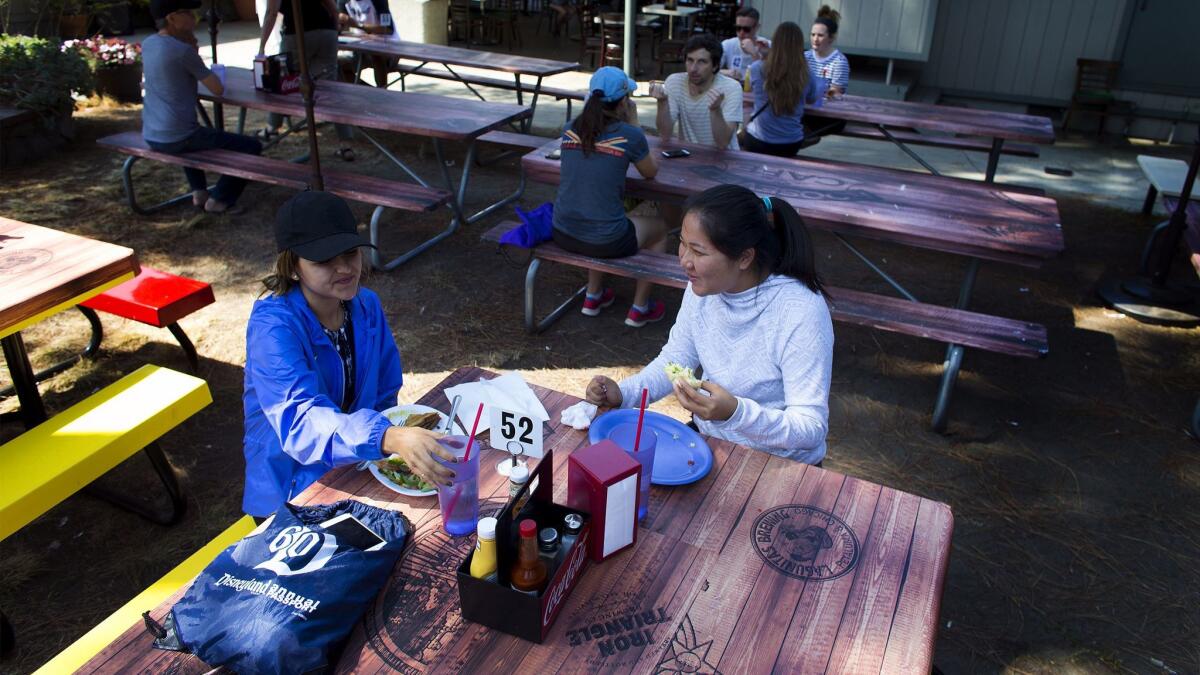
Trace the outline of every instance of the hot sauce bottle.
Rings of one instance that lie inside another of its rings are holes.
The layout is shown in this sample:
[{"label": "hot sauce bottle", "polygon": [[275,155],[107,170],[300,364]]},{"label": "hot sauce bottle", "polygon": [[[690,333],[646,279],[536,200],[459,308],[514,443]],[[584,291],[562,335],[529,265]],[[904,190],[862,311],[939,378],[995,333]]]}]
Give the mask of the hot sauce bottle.
[{"label": "hot sauce bottle", "polygon": [[546,563],[539,557],[537,538],[538,529],[535,521],[531,519],[524,519],[519,524],[518,559],[513,568],[511,580],[511,586],[514,590],[535,596],[539,595],[546,585],[547,579]]}]

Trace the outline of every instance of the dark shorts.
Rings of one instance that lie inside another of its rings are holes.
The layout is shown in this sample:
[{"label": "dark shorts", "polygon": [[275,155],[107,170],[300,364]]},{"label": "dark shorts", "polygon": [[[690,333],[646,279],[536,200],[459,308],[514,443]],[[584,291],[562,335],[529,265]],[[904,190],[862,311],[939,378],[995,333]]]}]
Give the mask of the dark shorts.
[{"label": "dark shorts", "polygon": [[595,258],[619,258],[635,255],[639,249],[635,226],[627,217],[625,231],[619,238],[609,243],[597,244],[581,241],[572,236],[554,228],[552,232],[553,241],[562,248],[570,252]]},{"label": "dark shorts", "polygon": [[803,140],[792,143],[781,144],[769,143],[760,140],[747,132],[743,136],[739,137],[739,144],[742,150],[755,153],[783,157],[794,157],[803,143]]}]

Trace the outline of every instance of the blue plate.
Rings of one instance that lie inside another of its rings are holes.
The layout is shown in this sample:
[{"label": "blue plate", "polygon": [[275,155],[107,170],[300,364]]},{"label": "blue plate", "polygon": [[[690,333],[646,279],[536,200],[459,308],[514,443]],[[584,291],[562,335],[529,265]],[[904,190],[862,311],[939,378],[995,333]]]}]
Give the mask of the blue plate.
[{"label": "blue plate", "polygon": [[[713,462],[712,451],[702,437],[691,428],[673,418],[647,410],[643,424],[654,429],[658,437],[651,483],[655,485],[683,485],[698,481],[710,472]],[[635,409],[618,409],[597,417],[589,427],[589,442],[594,443],[608,439],[615,426],[624,423],[636,423],[639,411]]]}]

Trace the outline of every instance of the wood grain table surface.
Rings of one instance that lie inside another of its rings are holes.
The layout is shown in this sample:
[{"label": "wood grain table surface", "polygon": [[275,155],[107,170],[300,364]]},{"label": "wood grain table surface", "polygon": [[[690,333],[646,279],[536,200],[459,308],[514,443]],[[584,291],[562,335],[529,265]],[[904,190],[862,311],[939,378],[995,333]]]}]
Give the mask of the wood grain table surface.
[{"label": "wood grain table surface", "polygon": [[[849,95],[825,100],[819,108],[805,108],[815,114],[825,117],[889,127],[910,128],[1041,144],[1054,144],[1055,134],[1051,120],[1047,117],[961,107]],[[753,95],[746,95],[743,100],[743,108],[754,109]],[[746,115],[754,114],[752,109]]]},{"label": "wood grain table surface", "polygon": [[[489,102],[437,95],[394,91],[342,82],[320,80],[315,83],[314,112],[318,120],[352,125],[362,127],[458,141],[473,139],[489,131],[531,117],[530,107],[513,104]],[[216,96],[201,87],[199,91],[201,98],[215,102],[288,115],[301,119],[306,115],[302,94],[278,94],[254,89],[252,72],[248,69],[228,67],[225,90],[222,96]]]},{"label": "wood grain table surface", "polygon": [[547,76],[580,69],[579,63],[476,50],[450,46],[393,40],[384,37],[365,35],[344,35],[339,37],[339,48],[355,52],[497,71],[523,75]]},{"label": "wood grain table surface", "polygon": [[[454,571],[473,545],[473,537],[452,538],[441,531],[436,498],[402,498],[379,484],[370,473],[345,467],[332,471],[297,497],[296,503],[317,504],[352,498],[406,513],[416,529],[390,581],[354,629],[335,671],[341,673],[503,672],[524,673],[625,672],[778,672],[797,673],[930,672],[954,519],[947,505],[862,480],[798,463],[711,438],[713,469],[700,481],[680,487],[652,487],[650,510],[633,548],[599,564],[589,563],[544,643],[537,645],[461,619]],[[151,649],[151,639],[139,621],[80,671],[202,673],[209,669],[193,657]],[[567,455],[587,443],[587,434],[559,424],[559,413],[579,398],[533,386],[551,416],[545,446],[555,451],[554,500],[565,503]],[[489,449],[480,457],[482,513],[501,508],[507,496],[507,481],[492,468],[506,455]],[[448,411],[444,388],[494,374],[475,368],[460,368],[420,399],[422,403]],[[151,612],[159,621],[181,593]]]},{"label": "wood grain table surface", "polygon": [[[653,180],[644,180],[631,166],[625,186],[630,197],[680,203],[691,195],[725,183],[743,185],[759,195],[783,198],[790,203],[812,228],[1033,267],[1060,254],[1065,246],[1056,202],[1050,198],[1000,190],[994,185],[864,165],[778,157],[673,141],[665,143],[657,137],[648,137],[651,152],[655,152],[660,170]],[[523,157],[522,163],[530,179],[556,185],[560,179],[560,161],[544,157],[557,143],[557,139]],[[692,154],[688,157],[667,160],[657,153],[668,147],[686,147]]]},{"label": "wood grain table surface", "polygon": [[49,228],[0,217],[0,337],[8,336],[50,315],[79,303],[132,277],[139,269],[134,251],[128,248]]}]

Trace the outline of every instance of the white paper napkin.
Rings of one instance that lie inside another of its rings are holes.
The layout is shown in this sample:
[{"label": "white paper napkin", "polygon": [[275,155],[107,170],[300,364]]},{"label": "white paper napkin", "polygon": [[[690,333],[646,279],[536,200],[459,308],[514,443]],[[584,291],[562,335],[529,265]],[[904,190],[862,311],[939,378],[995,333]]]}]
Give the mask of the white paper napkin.
[{"label": "white paper napkin", "polygon": [[598,411],[597,406],[586,401],[582,401],[563,410],[561,414],[561,422],[577,430],[585,430],[589,428]]},{"label": "white paper napkin", "polygon": [[494,379],[456,385],[445,390],[445,395],[451,402],[456,395],[463,397],[456,415],[463,429],[470,430],[480,403],[484,403],[484,410],[476,433],[482,433],[490,428],[490,407],[495,406],[505,410],[524,414],[544,422],[549,420],[549,415],[533,391],[517,372],[508,372]]}]

